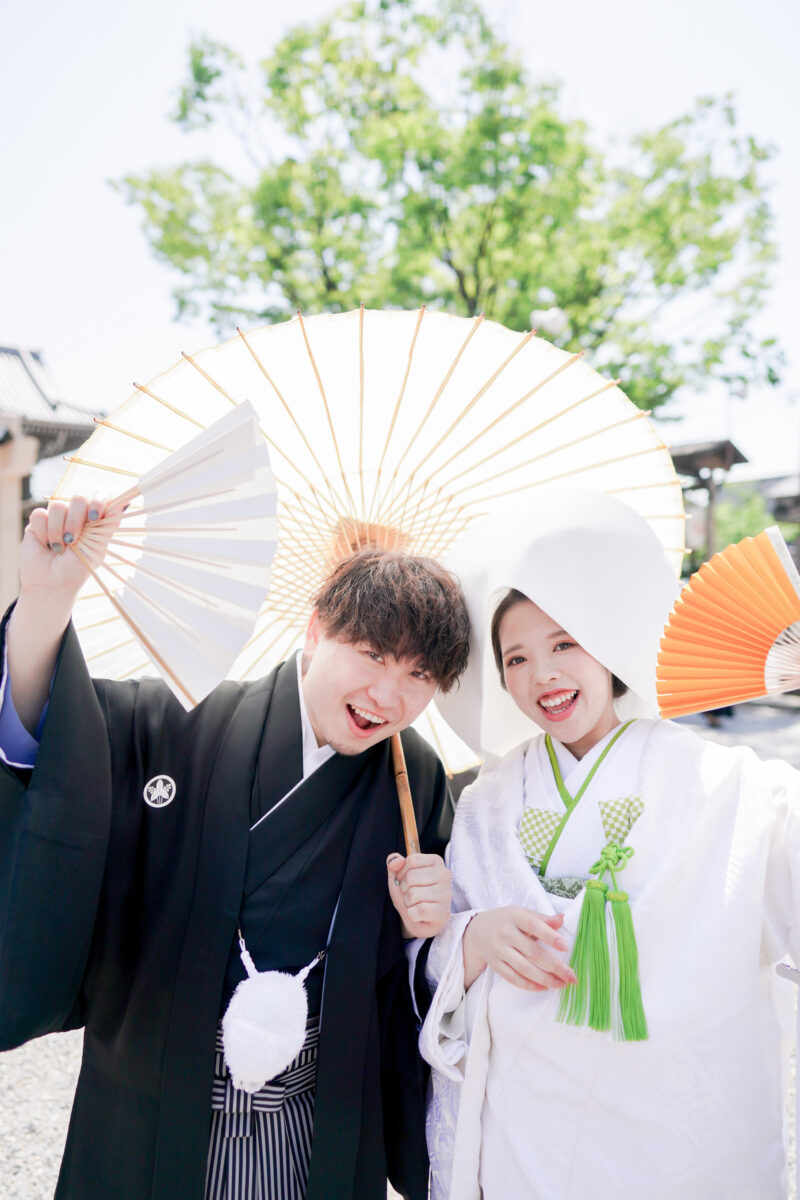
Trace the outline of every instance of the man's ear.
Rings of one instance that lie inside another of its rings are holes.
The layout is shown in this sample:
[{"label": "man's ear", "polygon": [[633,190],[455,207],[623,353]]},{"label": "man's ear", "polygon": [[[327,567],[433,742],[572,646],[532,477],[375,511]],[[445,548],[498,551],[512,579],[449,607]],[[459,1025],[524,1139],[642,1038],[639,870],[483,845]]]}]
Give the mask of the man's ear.
[{"label": "man's ear", "polygon": [[325,635],[325,629],[316,608],[311,613],[307,627],[303,651],[303,657],[306,662],[312,658],[315,650],[320,641]]}]

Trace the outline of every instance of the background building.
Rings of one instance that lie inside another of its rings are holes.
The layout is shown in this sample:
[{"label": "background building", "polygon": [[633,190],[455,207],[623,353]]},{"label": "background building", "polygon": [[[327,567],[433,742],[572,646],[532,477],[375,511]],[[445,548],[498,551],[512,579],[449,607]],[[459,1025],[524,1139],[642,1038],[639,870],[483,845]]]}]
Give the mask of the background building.
[{"label": "background building", "polygon": [[94,427],[91,414],[63,400],[45,367],[40,354],[17,347],[0,347],[0,611],[4,610],[17,592],[19,542],[32,501],[30,478],[37,461],[68,453],[78,447],[89,435]]}]

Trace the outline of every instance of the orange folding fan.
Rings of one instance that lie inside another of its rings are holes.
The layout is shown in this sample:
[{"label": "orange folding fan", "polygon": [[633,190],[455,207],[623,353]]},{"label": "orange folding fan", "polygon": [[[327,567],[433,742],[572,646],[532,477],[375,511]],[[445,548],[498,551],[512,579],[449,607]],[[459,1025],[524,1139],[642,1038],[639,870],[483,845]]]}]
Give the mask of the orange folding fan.
[{"label": "orange folding fan", "polygon": [[754,537],[749,537],[713,556],[689,580],[672,610],[661,641],[657,670],[657,691],[661,715],[666,718],[708,710],[756,697],[783,692],[800,686],[800,578],[778,528],[773,526]]}]

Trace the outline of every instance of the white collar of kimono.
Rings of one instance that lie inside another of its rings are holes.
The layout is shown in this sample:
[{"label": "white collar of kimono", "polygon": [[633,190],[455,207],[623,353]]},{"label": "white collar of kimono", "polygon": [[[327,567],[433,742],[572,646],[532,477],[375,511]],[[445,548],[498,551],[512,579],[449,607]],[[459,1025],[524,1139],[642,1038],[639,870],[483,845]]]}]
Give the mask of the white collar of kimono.
[{"label": "white collar of kimono", "polygon": [[[564,783],[570,791],[574,791],[574,787],[570,786],[571,782],[578,787],[609,741],[613,738],[619,727],[619,723],[594,745],[580,760],[563,744],[555,738],[551,738],[551,743],[556,756]],[[534,739],[526,752],[526,761],[531,754],[538,754],[541,739]]]},{"label": "white collar of kimono", "polygon": [[538,489],[525,501],[476,523],[449,556],[448,564],[461,579],[473,628],[470,663],[458,689],[436,699],[438,708],[462,739],[478,753],[501,756],[533,735],[537,729],[501,688],[491,650],[489,627],[494,607],[509,588],[521,590],[632,691],[616,705],[620,720],[656,714],[655,671],[660,638],[679,586],[659,540],[645,519],[622,501],[600,492]]},{"label": "white collar of kimono", "polygon": [[311,723],[308,714],[304,698],[302,668],[302,651],[298,650],[296,654],[296,660],[298,683],[298,691],[302,736],[303,778],[305,780],[325,762],[334,755],[335,751],[330,745],[319,746]]}]

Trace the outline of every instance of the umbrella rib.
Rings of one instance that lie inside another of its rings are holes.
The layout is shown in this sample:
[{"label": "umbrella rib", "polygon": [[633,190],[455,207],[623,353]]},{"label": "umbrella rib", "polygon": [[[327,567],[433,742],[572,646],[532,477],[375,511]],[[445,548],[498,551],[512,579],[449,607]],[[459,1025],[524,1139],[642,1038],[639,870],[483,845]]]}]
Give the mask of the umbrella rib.
[{"label": "umbrella rib", "polygon": [[[674,479],[631,485],[620,487],[607,489],[607,494],[617,494],[623,492],[637,491],[661,487],[674,487],[681,488],[680,481],[676,475]],[[666,446],[662,447],[666,450]]]},{"label": "umbrella rib", "polygon": [[[465,475],[477,470],[486,463],[497,458],[512,448],[579,407],[618,385],[618,380],[605,381],[603,386],[586,395],[520,434],[504,445],[465,467],[443,483],[441,487],[450,487]],[[463,451],[486,435],[490,430],[544,386],[569,366],[578,361],[581,355],[575,355],[523,397],[472,438],[470,442],[456,452],[425,481],[425,486],[459,456]],[[417,492],[409,494],[408,500]]]},{"label": "umbrella rib", "polygon": [[[634,415],[623,418],[606,426],[597,429],[542,452],[516,464],[512,467],[495,473],[473,483],[466,483],[461,485],[464,490],[487,484],[510,473],[530,466],[535,463],[560,453],[577,445],[601,436],[613,430],[646,418],[646,414],[638,410]],[[456,476],[441,486],[450,486],[461,476]],[[590,464],[575,470],[579,471],[589,469],[595,464]],[[662,449],[661,445],[656,445],[651,449]]]},{"label": "umbrella rib", "polygon": [[[514,349],[500,365],[467,404],[458,414],[450,426],[417,464],[417,471],[436,451],[447,439],[479,401],[494,384],[506,368],[535,335],[535,330],[529,330],[521,339]],[[487,428],[491,427],[506,416],[522,401],[518,401],[515,405],[500,417],[496,418]],[[465,447],[461,448],[456,454],[462,453],[473,442],[468,442]],[[565,369],[572,362],[567,362],[559,370]],[[560,372],[556,371],[550,379]],[[545,379],[540,386],[549,381]]]},{"label": "umbrella rib", "polygon": [[72,545],[70,549],[76,555],[126,623],[143,645],[150,658],[158,664],[194,707],[196,701],[172,670],[132,617],[127,612],[110,590],[104,583],[86,555],[82,553],[76,545]]},{"label": "umbrella rib", "polygon": [[[446,758],[443,745],[431,717],[429,709],[426,709],[424,714],[440,760],[444,765]],[[452,772],[446,768],[447,777],[452,779]]]},{"label": "umbrella rib", "polygon": [[[323,468],[295,416],[278,387],[265,368],[260,358],[249,342],[244,332],[237,327],[237,333],[244,343],[259,369],[275,393],[302,440],[319,471],[331,494],[331,506],[334,512],[337,505],[341,505],[341,501],[326,476]],[[260,428],[266,440],[286,458],[278,445],[269,436],[261,425]],[[300,469],[293,463],[295,469],[309,488],[314,491],[314,486]]]},{"label": "umbrella rib", "polygon": [[318,368],[312,352],[302,315],[299,310],[297,314],[303,338],[306,348],[318,386],[323,403],[330,432],[346,495],[354,515],[356,508],[349,486],[345,472],[338,442],[332,421],[326,394]]},{"label": "umbrella rib", "polygon": [[80,622],[79,616],[75,621],[76,627],[81,632],[94,629],[117,621],[117,615],[113,615],[102,619],[84,624]]},{"label": "umbrella rib", "polygon": [[67,456],[65,460],[69,463],[93,469],[101,470],[113,474],[136,478],[140,472],[125,469],[84,459],[77,456]]},{"label": "umbrella rib", "polygon": [[169,454],[174,453],[174,448],[141,435],[117,425],[106,419],[94,418],[94,421],[97,426],[106,428],[142,443],[163,451]]},{"label": "umbrella rib", "polygon": [[597,462],[590,463],[531,483],[521,484],[512,488],[480,498],[481,503],[524,491],[527,488],[544,486],[555,481],[588,471],[656,452],[664,452],[665,448],[663,445],[654,445],[646,448]]},{"label": "umbrella rib", "polygon": [[[304,535],[307,528],[289,499],[282,499],[281,506],[286,518],[278,517],[279,523],[283,522],[285,528],[290,529],[290,522],[294,522]],[[310,512],[303,499],[298,493],[290,492],[291,497],[295,498],[312,527],[319,521],[325,522],[328,520],[322,512],[315,513]]]},{"label": "umbrella rib", "polygon": [[252,660],[240,678],[249,675],[256,665],[263,660],[273,647],[285,633],[290,626],[290,622],[284,621],[280,625],[279,631],[273,639],[267,646],[260,650],[259,654]]},{"label": "umbrella rib", "polygon": [[123,641],[119,642],[112,646],[107,647],[92,654],[83,655],[87,664],[102,658],[107,654],[113,654],[122,649],[130,645],[137,645],[135,637],[129,637]]},{"label": "umbrella rib", "polygon": [[183,359],[192,365],[218,392],[226,398],[233,407],[237,407],[239,402],[232,397],[210,374],[202,368],[192,355],[182,351],[181,354]]},{"label": "umbrella rib", "polygon": [[364,305],[362,301],[359,311],[359,432],[358,455],[358,467],[361,498],[361,513],[364,514],[366,509],[363,470],[363,442],[365,383],[364,340]]},{"label": "umbrella rib", "polygon": [[422,321],[426,311],[426,305],[423,304],[419,310],[408,353],[406,367],[401,386],[395,405],[377,471],[377,477],[369,512],[368,520],[371,520],[374,507],[379,491],[381,473],[400,409],[410,373],[416,343]]},{"label": "umbrella rib", "polygon": [[315,529],[305,529],[300,527],[302,531],[299,536],[297,530],[292,528],[297,519],[290,515],[288,520],[278,519],[279,530],[287,535],[287,542],[288,537],[292,537],[293,552],[296,552],[296,547],[301,544],[303,540],[310,544],[312,552],[323,553],[328,544],[322,533]]},{"label": "umbrella rib", "polygon": [[183,419],[191,423],[201,430],[207,428],[201,422],[154,392],[149,387],[134,382],[133,386],[139,391],[145,394]]},{"label": "umbrella rib", "polygon": [[121,680],[129,679],[153,664],[150,664],[147,659],[142,660],[127,671],[116,676]]},{"label": "umbrella rib", "polygon": [[395,476],[437,404],[457,367],[470,341],[485,318],[480,313],[473,321],[470,329],[463,343],[457,352],[425,413],[397,463],[395,470]]},{"label": "umbrella rib", "polygon": [[[437,468],[437,472],[443,471],[456,459],[512,413],[553,380],[582,358],[582,351],[572,356],[558,368],[483,428],[467,442],[461,446],[443,463]],[[602,387],[582,398],[525,432],[524,436],[529,436],[566,413],[617,385],[618,381],[607,381]],[[495,453],[502,453],[520,439],[518,437]],[[454,429],[457,422],[448,430],[448,434]],[[466,472],[473,468],[465,468]]]}]

